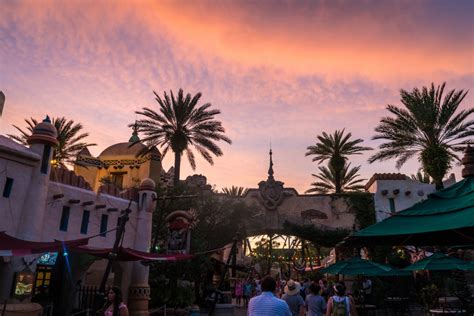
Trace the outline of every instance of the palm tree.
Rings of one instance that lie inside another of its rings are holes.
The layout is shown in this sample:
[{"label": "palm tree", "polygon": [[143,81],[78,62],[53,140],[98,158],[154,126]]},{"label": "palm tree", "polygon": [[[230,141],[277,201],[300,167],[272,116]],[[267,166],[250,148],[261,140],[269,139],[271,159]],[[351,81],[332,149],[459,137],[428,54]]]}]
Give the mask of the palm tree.
[{"label": "palm tree", "polygon": [[[312,183],[312,188],[308,189],[305,193],[326,193],[330,192],[334,193],[336,190],[336,174],[334,169],[328,164],[328,167],[323,166],[319,167],[320,173],[316,175],[317,174],[312,174],[316,179],[317,177],[317,182]],[[350,163],[345,163],[341,171],[340,176],[341,177],[340,184],[340,193],[351,191],[361,191],[364,189],[364,185],[360,184],[362,182],[366,179],[355,179],[360,176],[359,174],[360,166],[350,168]]]},{"label": "palm tree", "polygon": [[377,133],[372,139],[382,139],[388,141],[379,146],[379,152],[368,159],[370,163],[397,158],[396,167],[400,168],[407,160],[417,155],[424,171],[432,177],[437,189],[443,188],[442,180],[450,168],[453,161],[460,160],[456,152],[462,151],[468,142],[467,138],[474,136],[474,120],[466,120],[474,112],[474,108],[460,111],[456,114],[457,109],[466,96],[468,92],[451,90],[443,97],[445,83],[435,89],[434,84],[429,88],[423,87],[421,92],[418,88],[414,88],[412,92],[401,90],[401,102],[405,108],[387,104],[387,110],[396,117],[383,117],[379,125],[375,129]]},{"label": "palm tree", "polygon": [[[81,141],[90,135],[87,133],[81,133],[83,127],[81,123],[76,123],[72,120],[68,120],[64,117],[53,118],[52,119],[52,123],[55,127],[57,131],[57,139],[59,143],[57,147],[55,148],[53,156],[53,164],[66,169],[66,164],[73,163],[81,150],[90,146],[94,146],[97,144],[82,142]],[[26,125],[26,131],[15,125],[13,125],[20,133],[20,135],[13,135],[9,134],[8,136],[24,145],[28,145],[27,140],[30,135],[31,135],[34,128],[38,123],[37,119],[31,118],[29,119],[25,119]]]},{"label": "palm tree", "polygon": [[248,188],[233,186],[229,188],[227,187],[226,187],[222,189],[222,193],[232,197],[240,197],[246,195],[247,191],[248,193]]},{"label": "palm tree", "polygon": [[364,151],[373,149],[368,147],[357,146],[364,141],[361,139],[350,140],[352,134],[350,133],[344,135],[344,129],[342,130],[337,130],[332,134],[329,135],[325,132],[317,136],[318,142],[313,146],[307,147],[306,156],[314,155],[315,157],[311,160],[317,162],[319,164],[327,160],[329,161],[328,166],[333,170],[335,189],[335,193],[341,193],[342,183],[343,175],[342,177],[342,172],[346,163],[348,155],[360,154]]},{"label": "palm tree", "polygon": [[429,175],[425,172],[421,172],[421,170],[417,170],[419,171],[415,174],[413,174],[409,177],[413,180],[423,183],[431,183],[431,180]]},{"label": "palm tree", "polygon": [[143,154],[152,150],[156,145],[164,148],[162,154],[164,157],[170,148],[175,153],[174,176],[174,185],[179,184],[181,157],[185,151],[193,171],[196,167],[195,157],[191,147],[193,147],[201,154],[204,159],[212,165],[213,161],[211,153],[218,157],[224,154],[215,142],[221,140],[231,144],[231,140],[224,135],[225,130],[220,121],[213,118],[221,112],[217,109],[210,110],[211,104],[209,103],[199,106],[197,104],[201,97],[201,92],[192,97],[190,93],[184,96],[182,88],[180,89],[176,98],[171,90],[169,95],[164,91],[164,100],[155,92],[155,98],[159,105],[159,112],[146,107],[136,113],[145,117],[136,121],[139,132],[143,133],[146,136],[141,140],[147,147]]}]

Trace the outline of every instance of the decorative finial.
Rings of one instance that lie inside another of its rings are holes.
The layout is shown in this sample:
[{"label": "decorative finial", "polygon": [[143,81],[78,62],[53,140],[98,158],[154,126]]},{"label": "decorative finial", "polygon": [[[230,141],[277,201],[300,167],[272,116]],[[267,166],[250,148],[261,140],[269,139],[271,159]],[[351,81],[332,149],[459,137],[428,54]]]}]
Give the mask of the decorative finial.
[{"label": "decorative finial", "polygon": [[272,150],[270,146],[269,156],[270,154],[270,163],[268,171],[268,180],[272,180],[274,179],[273,174],[274,174],[273,167],[272,154]]},{"label": "decorative finial", "polygon": [[132,128],[133,130],[133,132],[131,138],[129,140],[129,142],[135,143],[133,142],[139,142],[140,140],[140,138],[138,136],[138,125],[136,120]]},{"label": "decorative finial", "polygon": [[464,156],[461,161],[463,165],[462,174],[463,178],[472,177],[474,177],[474,148],[469,145],[471,144],[468,144],[464,153]]},{"label": "decorative finial", "polygon": [[47,115],[45,119],[42,121],[46,123],[51,123],[50,117]]}]

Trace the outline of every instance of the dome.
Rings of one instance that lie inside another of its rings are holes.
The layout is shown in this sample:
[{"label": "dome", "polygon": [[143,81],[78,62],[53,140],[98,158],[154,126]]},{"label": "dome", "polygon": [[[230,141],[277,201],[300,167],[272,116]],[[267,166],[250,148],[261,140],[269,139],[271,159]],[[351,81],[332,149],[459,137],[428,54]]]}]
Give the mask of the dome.
[{"label": "dome", "polygon": [[99,157],[106,156],[136,156],[147,147],[143,143],[138,143],[130,147],[133,143],[129,142],[125,142],[123,143],[118,143],[108,147],[99,155]]},{"label": "dome", "polygon": [[57,135],[57,131],[54,125],[52,125],[50,119],[47,115],[44,120],[36,125],[33,129],[32,133],[27,140],[28,144],[44,144],[52,146],[57,146],[58,144]]},{"label": "dome", "polygon": [[146,178],[142,180],[140,184],[139,189],[141,191],[143,190],[154,191],[156,186],[155,182],[151,179],[150,178]]}]

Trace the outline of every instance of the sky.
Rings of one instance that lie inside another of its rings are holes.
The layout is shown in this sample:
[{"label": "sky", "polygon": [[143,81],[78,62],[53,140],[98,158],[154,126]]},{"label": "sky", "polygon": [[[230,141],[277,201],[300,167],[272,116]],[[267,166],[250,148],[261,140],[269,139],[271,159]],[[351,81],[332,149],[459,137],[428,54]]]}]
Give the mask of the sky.
[{"label": "sky", "polygon": [[[318,165],[305,156],[306,148],[315,144],[317,134],[343,129],[364,140],[364,145],[376,148],[382,141],[371,141],[381,117],[388,115],[387,104],[400,105],[400,91],[446,82],[447,89],[471,90],[460,108],[465,109],[473,106],[474,78],[474,0],[439,1],[271,1],[114,1],[110,0],[30,1],[3,0],[0,24],[0,88],[6,95],[5,107],[0,122],[0,134],[14,133],[13,125],[25,126],[23,119],[31,117],[62,116],[83,124],[90,143],[98,143],[89,149],[95,156],[112,144],[128,141],[132,131],[126,126],[138,117],[134,112],[146,106],[158,109],[153,93],[183,88],[186,93],[202,93],[201,102],[209,102],[223,113],[218,116],[233,144],[220,144],[224,154],[211,166],[202,158],[197,158],[197,169],[192,171],[187,161],[183,161],[181,175],[202,174],[218,189],[233,185],[254,188],[267,177],[269,143],[273,150],[275,178],[302,193],[310,187]],[[398,170],[394,160],[369,164],[366,159],[377,151],[349,157],[351,165],[361,165],[361,178],[368,179],[375,173],[400,172],[408,175],[416,173],[420,165],[415,158]],[[163,160],[165,170],[173,165],[172,153]],[[455,166],[452,170],[459,180],[461,167]]]}]

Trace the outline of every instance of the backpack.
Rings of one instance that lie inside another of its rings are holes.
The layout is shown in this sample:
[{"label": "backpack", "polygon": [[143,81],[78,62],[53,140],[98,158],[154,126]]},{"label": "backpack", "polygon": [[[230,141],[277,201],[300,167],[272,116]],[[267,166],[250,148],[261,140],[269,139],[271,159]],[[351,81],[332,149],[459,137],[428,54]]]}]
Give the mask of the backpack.
[{"label": "backpack", "polygon": [[346,316],[348,315],[347,311],[347,307],[346,304],[347,298],[343,298],[345,299],[337,303],[333,298],[333,307],[332,316]]}]

